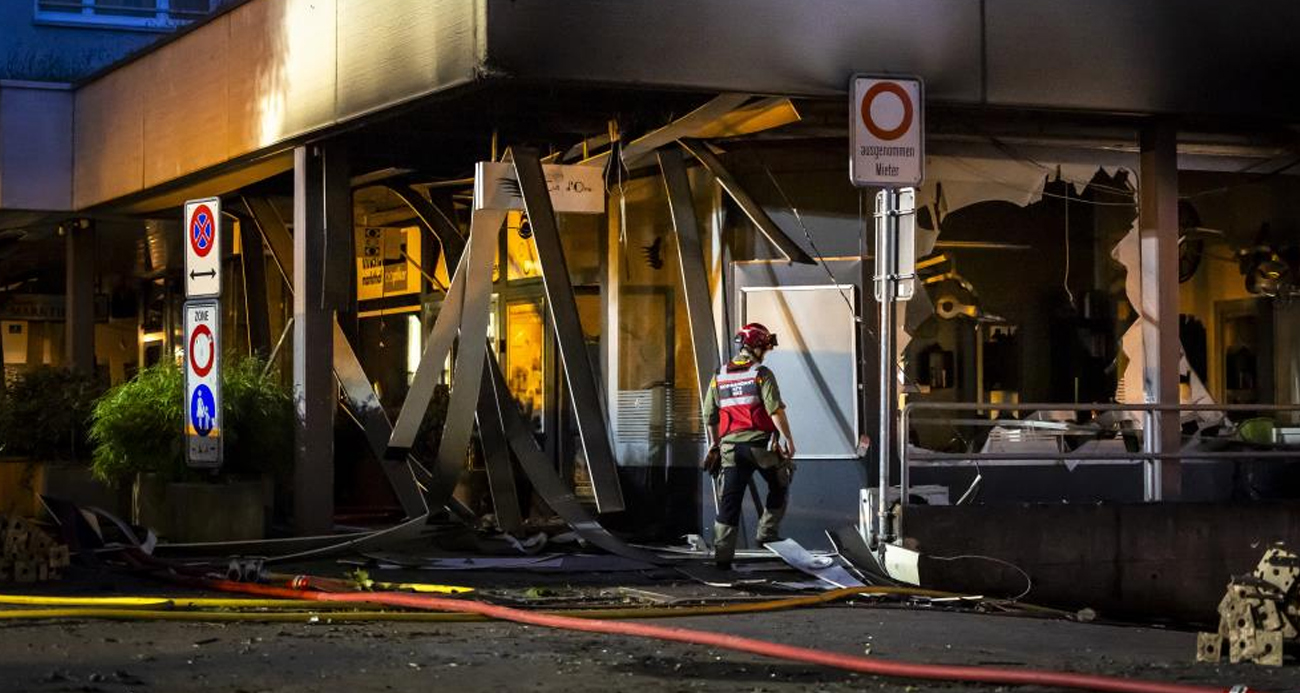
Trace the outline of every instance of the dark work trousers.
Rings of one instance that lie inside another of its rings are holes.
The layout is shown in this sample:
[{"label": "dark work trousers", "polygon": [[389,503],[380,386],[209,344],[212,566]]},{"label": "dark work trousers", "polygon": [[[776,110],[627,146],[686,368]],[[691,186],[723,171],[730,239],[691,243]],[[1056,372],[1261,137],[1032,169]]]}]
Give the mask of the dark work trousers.
[{"label": "dark work trousers", "polygon": [[765,509],[769,511],[783,510],[787,502],[788,488],[780,479],[780,467],[761,469],[755,465],[753,454],[755,450],[761,451],[767,449],[767,443],[760,442],[751,444],[737,444],[734,451],[735,465],[723,467],[721,472],[722,488],[716,522],[734,527],[738,525],[741,516],[743,501],[753,475],[756,471],[761,474],[768,487]]}]

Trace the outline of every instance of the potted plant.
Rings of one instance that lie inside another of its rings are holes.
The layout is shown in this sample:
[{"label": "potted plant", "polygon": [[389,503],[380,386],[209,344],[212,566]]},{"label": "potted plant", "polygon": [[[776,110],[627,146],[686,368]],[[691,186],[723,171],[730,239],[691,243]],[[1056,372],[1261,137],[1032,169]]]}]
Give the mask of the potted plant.
[{"label": "potted plant", "polygon": [[279,383],[278,374],[266,372],[265,361],[252,357],[232,360],[222,371],[223,466],[217,473],[191,469],[185,463],[183,427],[183,376],[177,363],[163,363],[144,369],[131,380],[110,390],[95,406],[90,430],[95,474],[115,484],[133,484],[133,519],[167,538],[180,541],[206,541],[262,538],[265,533],[273,491],[273,477],[286,471],[291,463],[295,414],[291,392]]},{"label": "potted plant", "polygon": [[0,465],[0,511],[34,516],[39,510],[38,494],[61,497],[83,505],[99,506],[113,512],[120,510],[119,494],[93,477],[89,470],[90,450],[87,438],[89,418],[95,399],[104,391],[102,381],[96,377],[60,368],[42,366],[18,373],[0,392],[0,456],[7,461]]}]

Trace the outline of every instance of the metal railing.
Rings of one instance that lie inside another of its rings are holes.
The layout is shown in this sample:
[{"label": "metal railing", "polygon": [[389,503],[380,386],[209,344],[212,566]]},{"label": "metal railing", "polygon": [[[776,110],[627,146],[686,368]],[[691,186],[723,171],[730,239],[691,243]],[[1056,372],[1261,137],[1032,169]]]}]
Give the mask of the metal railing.
[{"label": "metal railing", "polygon": [[[1299,459],[1300,450],[1160,450],[1155,433],[1157,415],[1163,413],[1208,412],[1225,413],[1235,412],[1266,413],[1300,412],[1300,405],[1225,404],[1011,403],[972,403],[912,402],[903,407],[900,415],[898,452],[900,461],[899,500],[900,508],[891,534],[887,502],[881,502],[877,515],[877,528],[890,542],[902,538],[904,508],[908,505],[910,485],[910,467],[913,462],[1008,461],[1041,462],[1102,462],[1143,465],[1143,499],[1149,502],[1162,501],[1161,476],[1162,461],[1170,459],[1223,460],[1244,459]],[[969,412],[994,412],[1023,411],[1124,412],[1141,414],[1141,450],[1120,452],[1099,450],[1041,451],[1022,453],[997,451],[952,453],[912,450],[907,441],[911,425],[956,425],[1007,426],[1021,428],[1055,429],[1067,435],[1103,434],[1109,430],[1047,420],[1033,423],[1025,419],[990,419],[914,418],[912,413],[920,411]],[[880,500],[885,501],[889,486],[887,464],[881,464]]]}]

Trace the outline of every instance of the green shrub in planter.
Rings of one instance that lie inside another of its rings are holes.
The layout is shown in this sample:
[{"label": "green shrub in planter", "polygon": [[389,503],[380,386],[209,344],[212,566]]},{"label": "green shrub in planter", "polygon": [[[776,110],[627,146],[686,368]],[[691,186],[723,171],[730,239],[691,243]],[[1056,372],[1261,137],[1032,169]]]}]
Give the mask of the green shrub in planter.
[{"label": "green shrub in planter", "polygon": [[54,367],[40,367],[18,374],[0,393],[0,455],[23,457],[44,462],[88,461],[90,450],[87,437],[90,416],[95,400],[104,390],[103,383],[96,377]]},{"label": "green shrub in planter", "polygon": [[[183,417],[183,375],[178,365],[167,361],[140,371],[133,379],[110,390],[95,404],[89,436],[94,447],[92,468],[99,478],[116,483],[132,479],[138,473],[157,473],[169,482],[203,478],[207,474],[187,467],[184,460]],[[292,459],[295,413],[291,392],[279,383],[276,373],[263,374],[265,362],[253,356],[228,362],[222,370],[224,473],[277,473],[288,469]]]}]

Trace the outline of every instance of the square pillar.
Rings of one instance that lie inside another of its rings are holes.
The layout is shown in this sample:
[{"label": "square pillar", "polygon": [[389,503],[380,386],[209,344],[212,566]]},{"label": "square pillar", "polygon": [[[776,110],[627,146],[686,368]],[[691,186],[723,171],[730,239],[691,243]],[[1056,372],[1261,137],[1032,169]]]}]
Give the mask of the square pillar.
[{"label": "square pillar", "polygon": [[94,222],[89,220],[77,220],[66,227],[65,245],[66,249],[65,320],[65,365],[70,369],[81,373],[90,374],[94,372],[95,364],[94,322],[95,230]]},{"label": "square pillar", "polygon": [[293,377],[297,411],[294,470],[294,519],[296,532],[303,535],[327,533],[333,529],[334,499],[334,421],[338,396],[333,369],[333,333],[336,312],[345,295],[330,283],[340,278],[331,275],[330,269],[345,264],[336,256],[351,249],[342,239],[351,237],[352,221],[351,196],[345,150],[338,144],[324,143],[298,147],[295,151],[293,253]]},{"label": "square pillar", "polygon": [[[1145,127],[1140,133],[1140,174],[1139,213],[1141,280],[1141,305],[1138,309],[1143,322],[1142,330],[1144,366],[1143,377],[1147,402],[1164,404],[1179,404],[1179,368],[1181,356],[1179,333],[1177,128],[1172,123],[1161,121]],[[1174,452],[1181,448],[1180,412],[1172,411],[1153,415],[1150,419],[1153,429],[1145,433],[1154,452]],[[1175,459],[1162,462],[1157,499],[1176,500],[1181,496],[1181,462]]]}]

